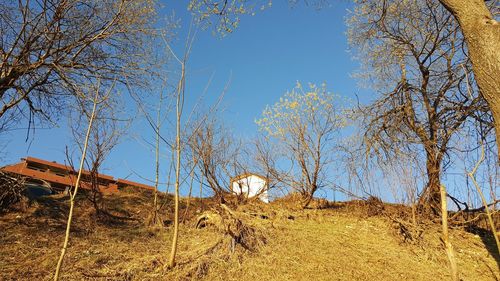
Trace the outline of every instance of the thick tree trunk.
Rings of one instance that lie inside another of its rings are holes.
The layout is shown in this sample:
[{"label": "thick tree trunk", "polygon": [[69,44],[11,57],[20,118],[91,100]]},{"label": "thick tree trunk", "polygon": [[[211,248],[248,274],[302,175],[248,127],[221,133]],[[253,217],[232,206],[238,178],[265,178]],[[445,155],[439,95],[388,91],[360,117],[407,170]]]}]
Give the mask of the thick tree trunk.
[{"label": "thick tree trunk", "polygon": [[302,195],[301,206],[302,209],[306,209],[309,205],[311,202],[313,197],[312,195],[308,193],[309,194],[304,194]]},{"label": "thick tree trunk", "polygon": [[441,184],[440,179],[441,172],[440,161],[431,155],[427,155],[426,165],[427,177],[427,182],[426,186],[421,195],[419,199],[418,205],[420,210],[426,213],[432,213],[436,216],[439,212],[441,202],[440,197],[440,188]]},{"label": "thick tree trunk", "polygon": [[452,13],[459,23],[467,44],[469,56],[471,60],[476,81],[479,87],[481,93],[487,102],[494,118],[496,133],[497,147],[500,147],[500,45],[500,24],[493,17],[486,5],[484,0],[440,0],[441,3]]},{"label": "thick tree trunk", "polygon": [[309,184],[309,187],[301,194],[302,196],[301,206],[303,210],[304,209],[307,208],[312,201],[314,197],[314,193],[316,192],[317,188],[317,184],[315,183],[313,184]]}]

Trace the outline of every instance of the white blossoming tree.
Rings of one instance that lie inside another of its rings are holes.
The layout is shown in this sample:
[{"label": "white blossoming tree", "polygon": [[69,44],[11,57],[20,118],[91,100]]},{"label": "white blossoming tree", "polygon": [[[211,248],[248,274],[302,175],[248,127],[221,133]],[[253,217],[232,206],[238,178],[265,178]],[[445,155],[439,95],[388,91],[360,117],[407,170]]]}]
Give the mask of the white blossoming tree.
[{"label": "white blossoming tree", "polygon": [[325,84],[318,86],[310,83],[305,90],[298,81],[296,86],[273,105],[265,108],[260,119],[255,121],[270,144],[277,147],[272,150],[279,154],[279,161],[274,161],[277,165],[271,165],[267,167],[269,175],[277,181],[299,193],[302,198],[302,208],[308,206],[317,190],[325,185],[327,178],[327,168],[334,157],[334,150],[337,144],[336,140],[339,135],[339,131],[347,125],[347,112],[341,105],[346,101],[339,96],[327,91]]}]

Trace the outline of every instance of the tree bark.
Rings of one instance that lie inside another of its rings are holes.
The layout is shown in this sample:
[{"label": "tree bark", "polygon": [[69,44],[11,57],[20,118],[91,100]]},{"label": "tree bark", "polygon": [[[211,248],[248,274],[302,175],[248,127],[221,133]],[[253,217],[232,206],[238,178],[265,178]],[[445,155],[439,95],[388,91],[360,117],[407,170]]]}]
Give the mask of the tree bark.
[{"label": "tree bark", "polygon": [[311,202],[313,197],[309,194],[306,194],[302,196],[303,198],[302,197],[301,207],[302,209],[306,209],[309,205]]},{"label": "tree bark", "polygon": [[439,160],[431,154],[428,153],[426,163],[427,178],[428,177],[426,186],[421,195],[418,203],[419,209],[427,213],[430,211],[434,213],[435,215],[439,213],[441,203],[440,194],[440,188],[441,184],[440,180],[441,170],[441,164]]},{"label": "tree bark", "polygon": [[442,228],[442,240],[444,244],[449,262],[450,266],[450,270],[452,277],[452,281],[457,281],[462,280],[459,278],[456,260],[453,248],[449,238],[448,227],[448,215],[446,195],[447,195],[445,186],[441,184],[440,188],[441,206]]},{"label": "tree bark", "polygon": [[176,100],[176,144],[175,148],[176,152],[175,181],[175,194],[174,225],[172,245],[171,252],[168,264],[169,268],[173,268],[176,263],[176,256],[178,243],[179,229],[179,207],[180,195],[179,191],[180,187],[181,154],[181,123],[182,109],[185,85],[185,60],[181,64],[181,77],[178,83],[177,95]]},{"label": "tree bark", "polygon": [[482,95],[488,104],[493,116],[495,124],[497,147],[500,147],[500,24],[494,18],[486,5],[484,0],[439,0],[453,15],[458,21],[467,44],[469,56],[471,60],[476,81]]}]

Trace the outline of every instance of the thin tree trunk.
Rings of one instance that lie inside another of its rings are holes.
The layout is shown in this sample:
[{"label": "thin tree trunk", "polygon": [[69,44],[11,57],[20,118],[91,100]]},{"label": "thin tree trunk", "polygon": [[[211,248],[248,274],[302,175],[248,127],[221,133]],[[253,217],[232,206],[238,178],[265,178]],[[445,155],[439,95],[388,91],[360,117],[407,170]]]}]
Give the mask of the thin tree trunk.
[{"label": "thin tree trunk", "polygon": [[175,266],[175,259],[177,250],[179,229],[179,191],[181,155],[181,151],[180,132],[182,108],[181,101],[184,99],[180,97],[183,93],[185,73],[185,66],[182,62],[181,77],[179,81],[177,97],[176,104],[176,156],[175,195],[175,200],[174,223],[174,230],[172,244],[171,252],[169,260],[169,267],[171,268]]},{"label": "thin tree trunk", "polygon": [[416,209],[416,205],[413,201],[411,204],[412,219],[412,223],[415,225],[417,225]]},{"label": "thin tree trunk", "polygon": [[163,97],[160,92],[160,101],[158,106],[157,115],[156,133],[155,146],[156,144],[155,151],[155,187],[154,191],[153,210],[150,225],[163,226],[163,222],[159,215],[158,196],[159,174],[159,162],[160,136],[161,108]]},{"label": "thin tree trunk", "polygon": [[[500,256],[500,241],[497,232],[495,224],[487,202],[484,196],[484,195],[475,179],[473,174],[469,174],[472,180],[474,185],[480,196],[487,215],[488,221],[490,225],[490,227],[496,243],[498,253]],[[495,204],[492,205],[495,206]]]},{"label": "thin tree trunk", "polygon": [[192,169],[190,173],[190,183],[188,197],[186,206],[183,217],[183,224],[186,219],[190,205],[190,203],[192,195],[192,191],[194,180],[194,170],[197,164],[196,158],[194,154],[193,155],[193,165]]},{"label": "thin tree trunk", "polygon": [[449,241],[448,226],[448,215],[446,195],[446,189],[444,185],[441,185],[440,188],[441,206],[442,228],[442,238],[445,245],[447,255],[450,265],[450,269],[453,281],[459,281],[458,273],[455,256],[454,255],[454,251],[451,242]]},{"label": "thin tree trunk", "polygon": [[200,183],[200,196],[199,194],[200,198],[200,211],[203,211],[203,192],[202,194],[203,190],[203,182],[204,178],[202,177],[201,176]]},{"label": "thin tree trunk", "polygon": [[454,16],[458,21],[467,44],[468,53],[472,63],[475,78],[481,93],[488,104],[493,116],[495,124],[497,147],[500,147],[500,47],[500,24],[493,17],[484,0],[439,0]]},{"label": "thin tree trunk", "polygon": [[99,202],[102,201],[102,198],[98,180],[99,176],[98,169],[96,166],[92,168],[91,179],[91,198],[90,200],[94,207],[96,214],[97,218],[100,218],[102,214],[101,206],[99,206]]},{"label": "thin tree trunk", "polygon": [[[488,221],[497,246],[497,250],[499,255],[500,255],[500,241],[498,236],[496,227],[486,199],[480,187],[475,178],[475,174],[480,165],[484,159],[485,155],[484,149],[484,145],[482,143],[481,145],[481,156],[477,163],[472,171],[468,173],[468,175],[471,179],[476,189],[480,196],[487,215]],[[494,207],[497,204],[493,204]]]},{"label": "thin tree trunk", "polygon": [[56,268],[54,276],[54,281],[58,281],[60,272],[67,249],[69,240],[75,200],[80,184],[81,177],[87,150],[88,143],[97,105],[97,101],[98,95],[96,91],[92,112],[89,121],[88,129],[86,135],[83,148],[78,174],[75,185],[75,188],[73,192],[70,196],[70,208],[67,221],[66,228],[65,236],[59,259]]},{"label": "thin tree trunk", "polygon": [[171,150],[171,160],[170,162],[168,175],[167,180],[166,192],[168,195],[170,188],[171,182],[171,178],[172,170],[174,165],[173,164],[175,160],[175,153],[173,147]]}]

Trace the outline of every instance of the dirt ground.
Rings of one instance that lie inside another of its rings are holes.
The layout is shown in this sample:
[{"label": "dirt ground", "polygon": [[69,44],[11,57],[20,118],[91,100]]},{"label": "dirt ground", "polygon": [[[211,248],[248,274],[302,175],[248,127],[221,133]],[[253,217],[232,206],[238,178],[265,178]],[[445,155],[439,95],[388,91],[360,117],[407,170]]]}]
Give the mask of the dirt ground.
[{"label": "dirt ground", "polygon": [[[191,201],[188,215],[181,226],[177,266],[171,270],[165,266],[170,252],[171,230],[169,223],[171,216],[170,197],[161,198],[166,204],[164,216],[167,226],[162,229],[145,227],[143,223],[150,208],[151,194],[122,193],[104,198],[106,208],[113,216],[106,220],[96,218],[89,203],[82,197],[77,206],[70,244],[62,271],[62,280],[450,280],[446,256],[439,237],[439,224],[429,224],[424,226],[418,236],[410,241],[405,241],[397,224],[386,217],[343,208],[295,210],[278,205],[236,208],[246,219],[241,223],[250,223],[265,236],[264,243],[257,248],[247,249],[229,242],[228,236],[215,227],[194,228],[196,217],[205,209],[211,209],[205,201],[203,209],[198,201]],[[67,198],[55,196],[35,202],[26,210],[13,211],[0,215],[0,280],[51,280],[62,242],[67,212]],[[461,229],[452,229],[450,234],[457,258],[461,280],[500,280],[499,256],[493,256],[495,245],[491,237],[467,232]],[[183,199],[184,209],[188,203]]]}]

